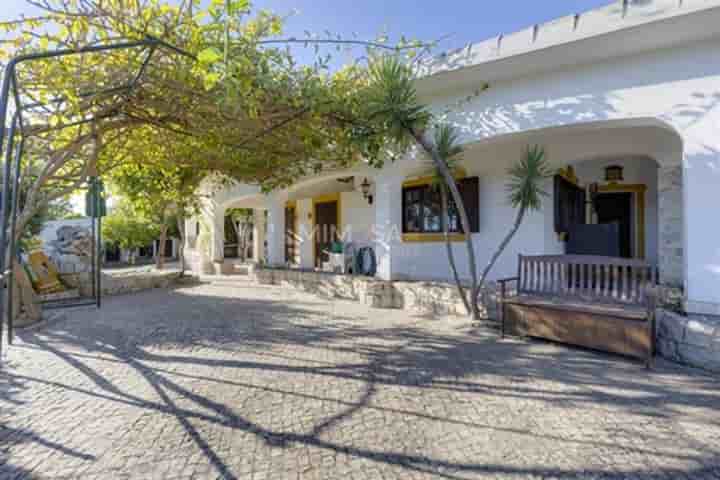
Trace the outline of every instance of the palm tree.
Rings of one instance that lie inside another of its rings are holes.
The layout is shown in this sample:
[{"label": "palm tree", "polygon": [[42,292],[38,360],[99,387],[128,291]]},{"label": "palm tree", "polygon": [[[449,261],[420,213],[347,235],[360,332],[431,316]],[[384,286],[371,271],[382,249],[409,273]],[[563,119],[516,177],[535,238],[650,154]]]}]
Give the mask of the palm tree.
[{"label": "palm tree", "polygon": [[518,230],[527,212],[534,210],[540,210],[542,203],[542,197],[547,196],[547,192],[542,189],[542,182],[551,175],[545,156],[545,150],[541,147],[536,145],[532,147],[528,146],[524,157],[509,169],[510,180],[507,186],[510,204],[517,209],[516,218],[510,230],[499,245],[481,274],[479,285],[480,293],[491,270]]},{"label": "palm tree", "polygon": [[[398,152],[406,152],[413,144],[419,146],[432,160],[441,193],[443,229],[448,259],[458,291],[468,311],[474,319],[480,319],[479,296],[490,272],[518,230],[529,210],[540,210],[543,196],[548,194],[542,190],[542,181],[550,175],[543,148],[539,146],[528,147],[525,156],[509,169],[510,181],[508,185],[509,202],[518,211],[511,229],[497,248],[478,280],[476,261],[469,220],[462,198],[452,173],[452,166],[459,158],[462,151],[457,130],[446,124],[437,121],[433,129],[434,135],[428,139],[427,128],[434,120],[432,115],[419,100],[414,84],[415,78],[410,67],[394,56],[383,56],[370,62],[368,84],[363,103],[362,139],[370,144],[380,137]],[[458,274],[448,230],[448,211],[449,197],[454,202],[465,237],[471,281],[471,290],[468,298]],[[373,151],[380,150],[375,143]]]},{"label": "palm tree", "polygon": [[[405,151],[414,143],[422,149],[432,160],[436,173],[442,180],[456,206],[462,227],[466,234],[466,245],[472,282],[470,296],[470,301],[466,301],[463,288],[456,270],[451,247],[447,250],[457,286],[474,319],[480,318],[477,302],[471,300],[477,297],[477,271],[474,250],[470,233],[470,222],[462,198],[447,161],[461,151],[457,144],[457,134],[451,127],[440,125],[435,129],[436,133],[434,142],[427,138],[425,130],[433,117],[420,102],[414,84],[415,78],[411,68],[393,56],[384,56],[371,62],[369,69],[369,82],[365,101],[367,122],[374,125],[378,131],[382,131],[397,150]],[[445,207],[445,224],[447,219]]]},{"label": "palm tree", "polygon": [[[473,314],[473,308],[470,302],[473,297],[468,298],[458,273],[455,261],[452,244],[449,233],[449,213],[448,186],[444,183],[440,172],[436,170],[436,178],[435,182],[440,191],[441,199],[441,220],[446,251],[454,280],[460,296],[468,314]],[[453,169],[456,163],[460,158],[462,151],[462,147],[458,145],[458,135],[456,130],[450,126],[445,124],[440,124],[435,130],[435,143],[439,156],[444,159],[449,169]]]}]

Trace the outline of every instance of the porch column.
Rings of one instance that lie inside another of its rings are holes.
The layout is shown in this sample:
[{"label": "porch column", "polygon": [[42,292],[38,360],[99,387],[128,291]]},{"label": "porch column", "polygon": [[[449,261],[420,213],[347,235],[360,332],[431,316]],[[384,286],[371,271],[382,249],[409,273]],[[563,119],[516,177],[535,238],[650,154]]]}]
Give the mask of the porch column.
[{"label": "porch column", "polygon": [[213,263],[222,264],[224,260],[224,237],[225,209],[218,205],[214,205],[211,220],[211,239],[210,254]]},{"label": "porch column", "polygon": [[392,265],[399,260],[393,257],[393,251],[400,247],[402,227],[402,181],[400,177],[388,175],[380,175],[376,177],[374,205],[375,209],[374,246],[377,263],[377,277],[383,280],[394,280],[396,273]]},{"label": "porch column", "polygon": [[253,260],[257,263],[263,263],[265,259],[264,256],[266,231],[265,210],[255,209],[253,211],[254,216],[253,229]]},{"label": "porch column", "polygon": [[661,166],[658,171],[658,214],[659,232],[658,259],[662,283],[674,286],[682,286],[684,282],[684,223],[683,214],[684,206],[682,186],[683,182],[683,169],[682,164],[670,166]]},{"label": "porch column", "polygon": [[296,202],[296,210],[299,240],[300,267],[304,269],[312,269],[314,265],[313,248],[314,238],[312,234],[313,230],[314,219],[312,209],[312,199],[303,199]]},{"label": "porch column", "polygon": [[281,266],[285,265],[285,209],[287,196],[281,193],[276,193],[269,196],[268,201],[268,227],[267,225],[268,264],[272,266]]},{"label": "porch column", "polygon": [[683,182],[683,198],[684,246],[686,273],[686,309],[690,314],[709,315],[720,320],[720,247],[718,243],[720,236],[720,222],[718,222],[717,195],[720,190],[720,141],[717,137],[716,126],[720,120],[720,112],[716,112],[713,121],[701,139],[686,138],[684,167],[682,172]]}]

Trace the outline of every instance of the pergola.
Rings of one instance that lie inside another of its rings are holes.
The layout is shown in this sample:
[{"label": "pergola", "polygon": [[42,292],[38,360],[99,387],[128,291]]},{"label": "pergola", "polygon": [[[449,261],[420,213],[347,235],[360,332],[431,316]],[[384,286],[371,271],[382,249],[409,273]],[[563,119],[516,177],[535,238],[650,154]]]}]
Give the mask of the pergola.
[{"label": "pergola", "polygon": [[[105,45],[94,45],[76,49],[61,49],[16,56],[7,62],[4,70],[0,90],[0,152],[3,159],[3,181],[0,214],[0,252],[9,252],[8,256],[0,254],[0,312],[12,311],[13,268],[16,256],[16,227],[18,212],[21,167],[26,141],[37,133],[31,123],[33,117],[42,115],[43,111],[50,111],[47,106],[61,104],[67,100],[59,95],[42,101],[28,100],[32,96],[24,94],[22,79],[18,74],[18,67],[24,64],[62,57],[96,54],[108,54],[114,51],[139,51],[133,59],[137,66],[127,65],[131,73],[125,82],[96,90],[79,92],[78,96],[94,106],[76,114],[76,118],[70,122],[43,128],[42,133],[62,130],[121,115],[122,111],[117,108],[99,108],[98,105],[111,107],[113,103],[101,101],[108,99],[116,104],[129,96],[140,82],[158,49],[164,49],[172,54],[182,55],[195,59],[193,55],[152,36],[147,36],[142,40],[122,42]],[[100,272],[98,259],[92,258],[94,288],[99,288]],[[9,313],[8,318],[7,339],[10,345],[13,340],[13,315]],[[3,332],[3,314],[0,318],[0,339]],[[9,111],[11,116],[9,128],[6,128]]]}]

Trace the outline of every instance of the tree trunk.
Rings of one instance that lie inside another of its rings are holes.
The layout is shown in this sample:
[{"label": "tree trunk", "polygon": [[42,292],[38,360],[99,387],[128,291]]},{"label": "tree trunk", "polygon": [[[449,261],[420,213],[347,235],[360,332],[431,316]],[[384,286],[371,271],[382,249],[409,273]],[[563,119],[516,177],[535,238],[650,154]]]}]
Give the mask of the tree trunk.
[{"label": "tree trunk", "polygon": [[180,264],[180,277],[183,277],[185,272],[186,267],[185,256],[184,258],[185,240],[186,237],[185,232],[185,226],[184,215],[181,208],[177,216],[177,224],[179,235],[179,240],[178,253]]},{"label": "tree trunk", "polygon": [[248,221],[244,222],[243,241],[243,258],[246,262],[249,256],[248,252],[250,248],[250,235],[252,231],[253,224]]},{"label": "tree trunk", "polygon": [[477,296],[474,303],[478,302],[481,291],[490,272],[497,261],[511,240],[517,232],[524,218],[526,212],[526,208],[519,208],[515,221],[511,229],[500,244],[495,252],[482,272],[478,288]]},{"label": "tree trunk", "polygon": [[159,270],[163,270],[165,261],[165,245],[167,238],[167,233],[168,227],[164,224],[161,228],[159,239],[159,247],[157,251],[156,260],[156,268]]},{"label": "tree trunk", "polygon": [[[20,265],[16,263],[13,268],[14,295],[13,296],[15,301],[13,309],[17,316],[13,317],[18,320],[15,326],[23,326],[38,322],[42,319],[42,308],[38,297],[33,288],[30,280],[24,268]],[[21,314],[24,318],[20,321]]]},{"label": "tree trunk", "polygon": [[440,158],[433,145],[428,142],[421,133],[417,132],[413,128],[409,128],[410,133],[416,141],[430,156],[437,170],[440,174],[449,190],[454,201],[459,214],[463,230],[466,234],[466,240],[465,241],[468,253],[468,258],[472,282],[470,296],[471,302],[472,319],[477,320],[481,319],[476,299],[478,294],[477,270],[469,220],[463,201],[456,183],[444,159]]},{"label": "tree trunk", "polygon": [[443,232],[448,258],[455,282],[460,296],[466,309],[468,315],[472,315],[472,308],[467,298],[465,290],[461,282],[457,269],[449,233],[448,197],[447,192],[447,188],[444,184],[440,186],[441,200],[442,222]]}]

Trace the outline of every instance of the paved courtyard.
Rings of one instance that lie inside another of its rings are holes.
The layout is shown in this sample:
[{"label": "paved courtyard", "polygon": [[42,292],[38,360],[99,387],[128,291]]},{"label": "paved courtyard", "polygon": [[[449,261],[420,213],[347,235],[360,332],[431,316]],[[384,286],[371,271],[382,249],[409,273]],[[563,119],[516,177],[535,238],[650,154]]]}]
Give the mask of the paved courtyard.
[{"label": "paved courtyard", "polygon": [[6,350],[0,376],[0,478],[147,479],[233,478],[262,479],[392,479],[541,478],[720,479],[720,378],[660,361],[654,372],[626,360],[539,342],[500,339],[461,320],[440,321],[338,301],[331,302],[286,289],[248,284],[237,280],[108,298],[102,310],[76,309],[40,329],[22,331],[16,345]]}]

